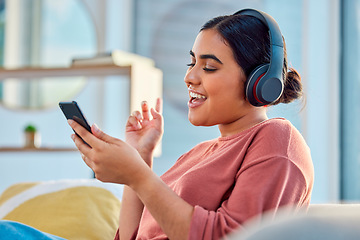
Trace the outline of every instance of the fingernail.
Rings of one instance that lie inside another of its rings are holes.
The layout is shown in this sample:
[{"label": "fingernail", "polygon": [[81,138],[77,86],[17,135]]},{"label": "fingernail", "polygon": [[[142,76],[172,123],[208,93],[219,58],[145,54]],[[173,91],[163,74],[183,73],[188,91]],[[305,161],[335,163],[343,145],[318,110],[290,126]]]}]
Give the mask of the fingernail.
[{"label": "fingernail", "polygon": [[72,119],[68,119],[67,121],[70,126],[73,122],[73,120]]},{"label": "fingernail", "polygon": [[71,138],[74,142],[75,138],[75,134],[72,134],[71,137]]},{"label": "fingernail", "polygon": [[99,127],[98,128],[97,124],[94,123],[93,125],[94,129],[95,132],[100,133],[101,131]]}]

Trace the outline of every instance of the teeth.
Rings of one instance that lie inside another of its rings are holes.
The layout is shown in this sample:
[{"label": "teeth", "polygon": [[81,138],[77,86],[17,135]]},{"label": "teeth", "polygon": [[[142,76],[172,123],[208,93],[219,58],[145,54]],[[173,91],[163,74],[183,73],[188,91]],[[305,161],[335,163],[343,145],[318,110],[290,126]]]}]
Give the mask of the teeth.
[{"label": "teeth", "polygon": [[192,92],[189,93],[190,97],[195,98],[199,98],[202,99],[200,98],[204,99],[207,98],[203,95],[202,95]]}]

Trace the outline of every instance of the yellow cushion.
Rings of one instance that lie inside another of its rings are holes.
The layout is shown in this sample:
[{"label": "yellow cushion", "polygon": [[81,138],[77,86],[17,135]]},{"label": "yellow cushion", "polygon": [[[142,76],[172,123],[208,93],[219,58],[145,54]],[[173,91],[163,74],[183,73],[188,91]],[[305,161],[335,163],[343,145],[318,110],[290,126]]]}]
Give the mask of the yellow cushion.
[{"label": "yellow cushion", "polygon": [[30,183],[21,183],[12,185],[12,186],[4,191],[0,197],[0,205],[1,205],[5,202],[11,198],[24,191],[38,184],[39,183],[32,183],[28,182]]},{"label": "yellow cushion", "polygon": [[0,197],[0,218],[20,222],[36,228],[42,231],[68,239],[113,239],[118,227],[118,218],[120,210],[120,200],[122,192],[122,186],[120,185],[102,183],[96,180],[65,180],[59,181],[33,183],[23,183],[14,185],[7,189]]}]

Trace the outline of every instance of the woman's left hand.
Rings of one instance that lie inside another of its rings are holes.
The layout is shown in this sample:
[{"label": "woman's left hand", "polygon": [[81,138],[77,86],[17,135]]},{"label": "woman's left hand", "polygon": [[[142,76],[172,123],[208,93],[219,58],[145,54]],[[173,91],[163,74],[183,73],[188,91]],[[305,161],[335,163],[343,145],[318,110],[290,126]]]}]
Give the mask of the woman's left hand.
[{"label": "woman's left hand", "polygon": [[135,111],[130,115],[126,124],[126,129],[125,136],[126,142],[136,149],[147,164],[151,167],[152,165],[152,158],[154,150],[157,145],[160,141],[163,134],[163,118],[161,114],[162,110],[162,101],[159,97],[156,101],[155,109],[149,109],[149,104],[144,100],[141,105],[141,111]]},{"label": "woman's left hand", "polygon": [[[84,161],[94,172],[97,179],[104,182],[111,182],[129,185],[135,184],[139,180],[145,177],[143,173],[150,169],[142,159],[137,150],[125,142],[119,139],[110,136],[101,131],[94,123],[91,128],[92,134],[76,122],[72,120],[68,120],[69,124],[79,136],[73,134],[72,138],[80,152]],[[89,144],[90,145],[85,144],[82,139]]]}]

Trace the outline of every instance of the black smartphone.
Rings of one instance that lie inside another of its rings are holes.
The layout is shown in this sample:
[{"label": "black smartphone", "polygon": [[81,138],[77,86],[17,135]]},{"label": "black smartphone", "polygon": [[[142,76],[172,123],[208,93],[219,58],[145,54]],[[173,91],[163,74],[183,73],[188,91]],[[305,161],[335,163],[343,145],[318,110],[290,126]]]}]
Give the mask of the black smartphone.
[{"label": "black smartphone", "polygon": [[[81,125],[91,133],[91,128],[76,101],[71,101],[73,102],[59,102],[59,106],[67,119],[71,119],[75,121]],[[75,133],[81,138],[76,132]],[[84,143],[88,144],[84,141],[83,139]]]}]

